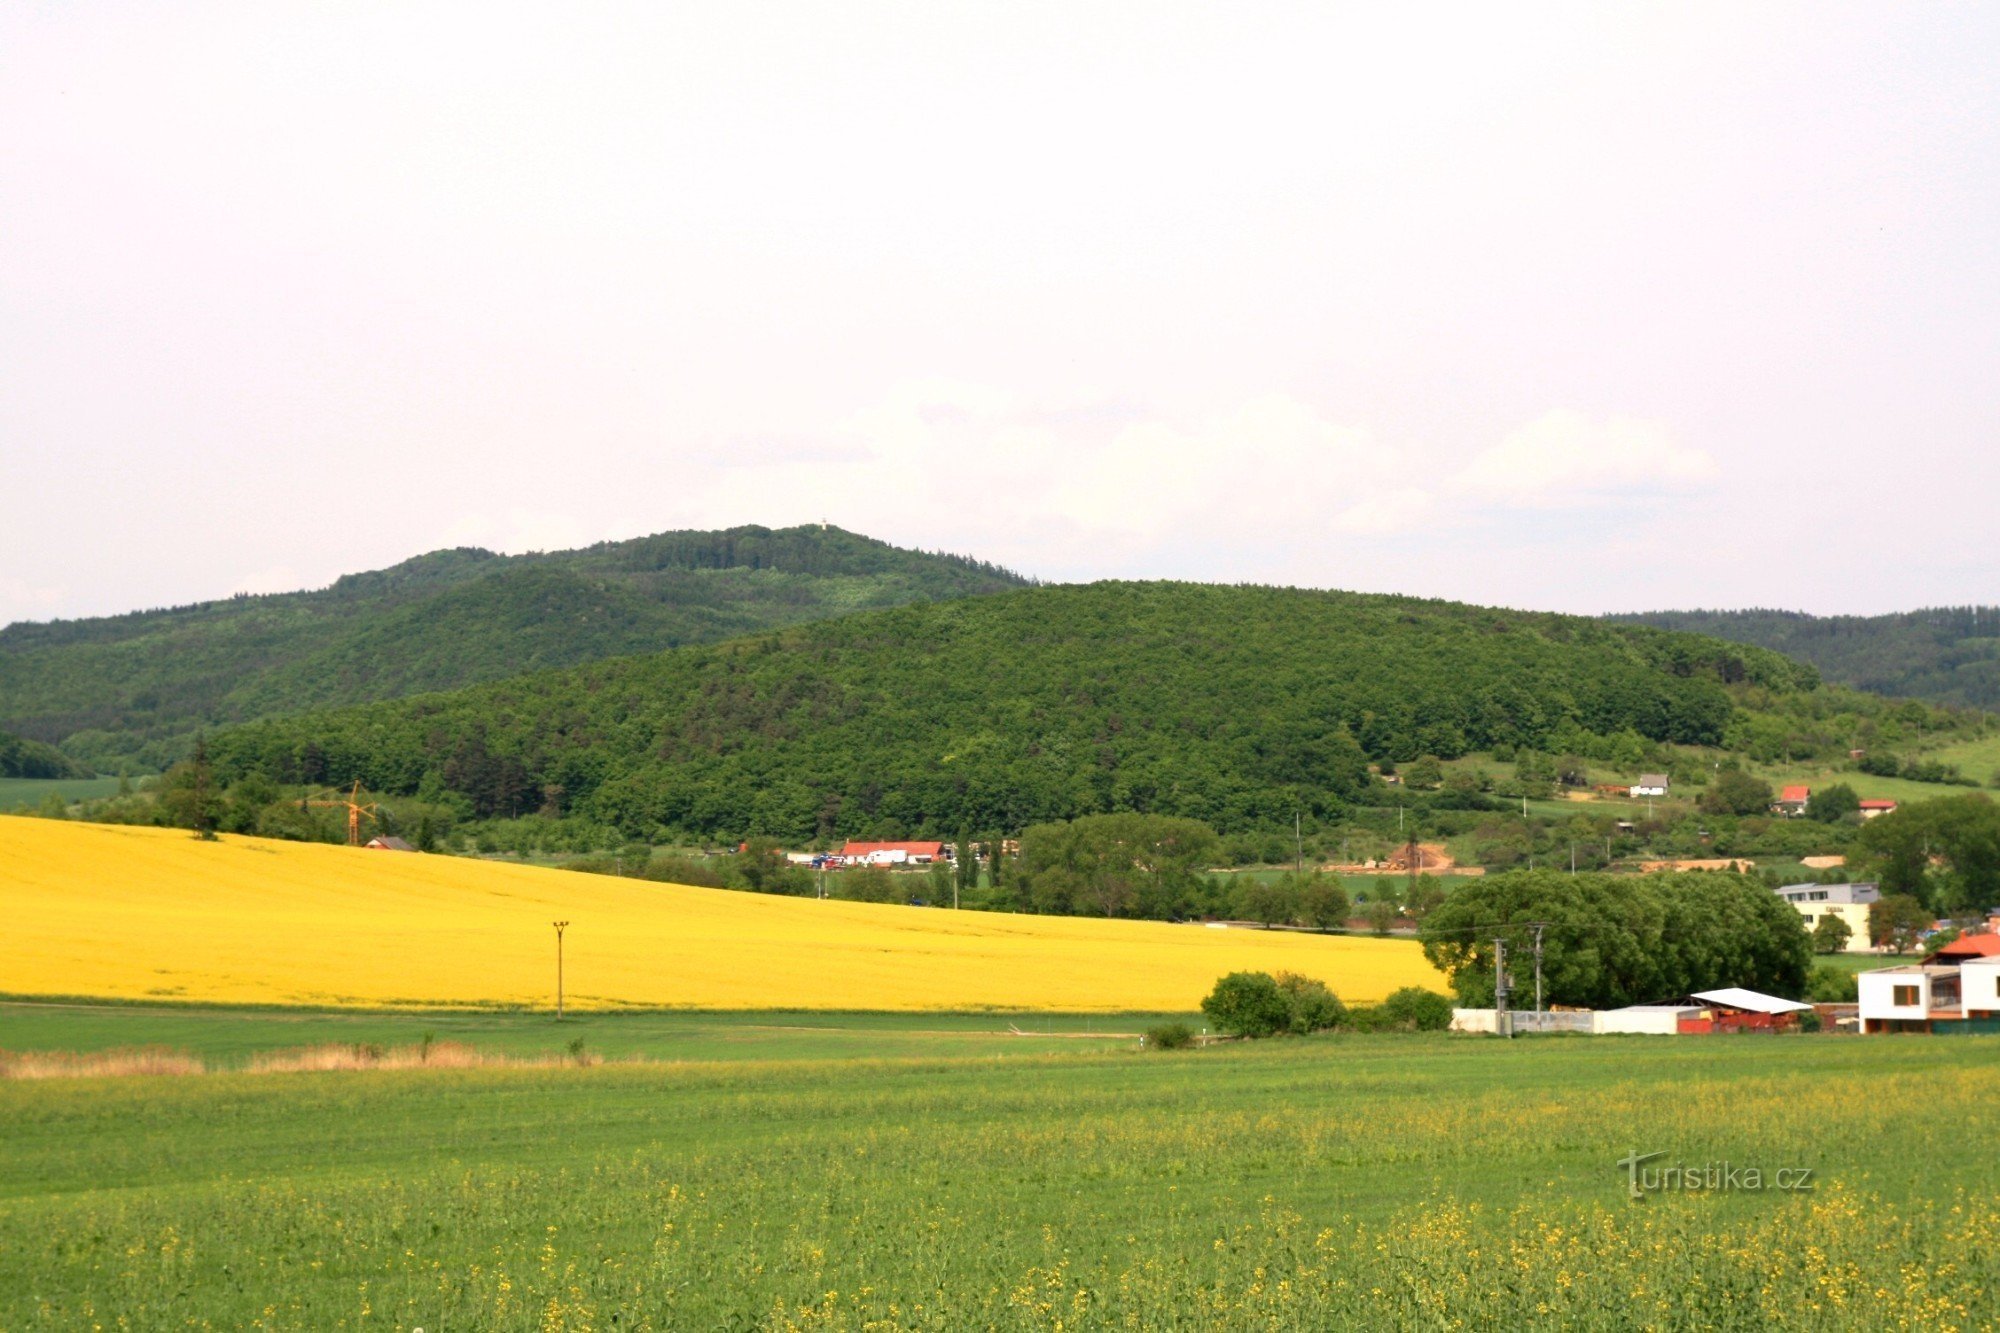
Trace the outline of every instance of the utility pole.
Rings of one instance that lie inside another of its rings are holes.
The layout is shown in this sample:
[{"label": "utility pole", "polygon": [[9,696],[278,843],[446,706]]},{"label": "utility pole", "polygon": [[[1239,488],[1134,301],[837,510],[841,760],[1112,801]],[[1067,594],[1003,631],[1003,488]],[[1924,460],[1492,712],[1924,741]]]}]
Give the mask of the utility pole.
[{"label": "utility pole", "polygon": [[564,932],[569,922],[565,920],[552,922],[556,932],[558,945],[557,990],[557,999],[558,1019],[561,1020],[564,1016],[563,981],[563,940]]},{"label": "utility pole", "polygon": [[1576,845],[1573,840],[1570,844],[1570,873],[1573,875],[1576,871]]},{"label": "utility pole", "polygon": [[1539,922],[1534,924],[1535,936],[1534,946],[1535,964],[1535,985],[1537,1020],[1538,1031],[1540,1029],[1543,1006],[1542,959],[1542,940],[1545,923]]},{"label": "utility pole", "polygon": [[1502,1035],[1512,1038],[1513,1033],[1508,1011],[1509,991],[1505,966],[1505,946],[1504,937],[1495,937],[1496,1027]]}]

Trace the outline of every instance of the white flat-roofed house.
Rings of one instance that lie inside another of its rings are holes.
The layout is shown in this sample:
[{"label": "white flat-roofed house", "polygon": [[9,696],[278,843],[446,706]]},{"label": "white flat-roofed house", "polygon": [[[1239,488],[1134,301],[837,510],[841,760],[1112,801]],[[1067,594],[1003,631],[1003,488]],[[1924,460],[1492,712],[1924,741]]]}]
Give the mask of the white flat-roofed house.
[{"label": "white flat-roofed house", "polygon": [[1962,1018],[1959,967],[1941,965],[1913,964],[1861,973],[1857,979],[1859,1011],[1864,1033],[1931,1031],[1935,1020],[1956,1021]]},{"label": "white flat-roofed house", "polygon": [[1912,1032],[1957,1033],[2000,1031],[2000,943],[1993,935],[1966,935],[1919,963],[1864,972],[1858,976],[1859,1013],[1864,1033]]}]

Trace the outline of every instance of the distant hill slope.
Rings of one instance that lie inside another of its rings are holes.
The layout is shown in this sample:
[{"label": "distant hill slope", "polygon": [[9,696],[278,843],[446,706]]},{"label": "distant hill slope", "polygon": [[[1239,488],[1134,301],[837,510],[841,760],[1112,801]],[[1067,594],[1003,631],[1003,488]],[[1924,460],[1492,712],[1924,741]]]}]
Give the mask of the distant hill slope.
[{"label": "distant hill slope", "polygon": [[1841,616],[1824,617],[1774,610],[1652,612],[1608,617],[1614,621],[1703,634],[1774,650],[1815,665],[1829,681],[1885,695],[1980,708],[2000,707],[2000,607],[1970,606],[1927,609],[1875,617]]},{"label": "distant hill slope", "polygon": [[435,696],[259,723],[217,735],[211,748],[224,777],[256,769],[279,781],[354,781],[383,792],[460,792],[480,815],[573,811],[637,834],[762,832],[798,838],[872,830],[956,834],[1110,809],[1196,816],[1224,829],[1290,824],[1295,810],[1327,811],[1365,786],[1367,757],[1452,756],[1497,745],[1567,746],[1582,732],[1691,744],[1722,744],[1738,716],[1729,686],[1759,686],[1773,698],[1817,689],[1813,670],[1762,650],[1585,618],[1505,611],[1390,596],[1173,583],[1107,583],[1039,588],[841,618],[703,648],[608,661]]},{"label": "distant hill slope", "polygon": [[197,727],[448,689],[540,669],[700,643],[844,613],[1009,589],[1028,582],[1005,570],[960,557],[904,550],[842,530],[815,526],[778,530],[748,527],[716,532],[672,532],[573,551],[506,556],[469,548],[429,553],[384,570],[345,576],[325,589],[217,601],[97,619],[15,624],[0,630],[0,727],[61,746],[72,755],[108,768],[120,761],[161,762]]}]

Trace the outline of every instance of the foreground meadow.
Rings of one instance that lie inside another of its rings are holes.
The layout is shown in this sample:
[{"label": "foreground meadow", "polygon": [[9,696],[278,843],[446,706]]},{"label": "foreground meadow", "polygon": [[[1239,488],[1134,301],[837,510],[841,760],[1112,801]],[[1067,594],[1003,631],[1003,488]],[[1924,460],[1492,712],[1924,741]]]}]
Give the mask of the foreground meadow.
[{"label": "foreground meadow", "polygon": [[[1379,1036],[1290,1040],[1164,1056],[1125,1049],[1011,1057],[725,1061],[565,1068],[0,1082],[0,1328],[167,1327],[510,1329],[705,1328],[1254,1328],[1567,1326],[1684,1328],[1989,1327],[2000,1317],[2000,1164],[1979,1148],[2000,1126],[2000,1044],[1986,1038],[1940,1041],[1815,1038],[1526,1040]],[[1629,1196],[1620,1159],[1637,1150],[1684,1162],[1813,1170],[1811,1189]]]},{"label": "foreground meadow", "polygon": [[181,831],[0,816],[0,909],[9,923],[0,990],[13,995],[317,1005],[552,1006],[555,919],[569,920],[565,954],[567,1003],[582,1009],[629,1006],[749,1009],[1191,1011],[1220,975],[1237,970],[1291,970],[1323,979],[1348,1001],[1370,1002],[1408,984],[1445,989],[1415,943],[1143,922],[1028,916],[772,897],[439,856],[390,853],[231,836],[206,844]]}]

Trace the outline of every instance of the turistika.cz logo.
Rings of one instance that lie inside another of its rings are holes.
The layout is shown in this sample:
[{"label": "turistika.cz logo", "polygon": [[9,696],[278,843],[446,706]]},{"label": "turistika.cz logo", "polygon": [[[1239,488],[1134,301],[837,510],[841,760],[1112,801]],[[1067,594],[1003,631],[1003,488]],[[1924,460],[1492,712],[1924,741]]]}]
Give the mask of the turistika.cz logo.
[{"label": "turistika.cz logo", "polygon": [[1633,1151],[1616,1163],[1625,1172],[1629,1196],[1639,1200],[1652,1193],[1679,1192],[1810,1192],[1815,1188],[1813,1167],[1769,1168],[1739,1165],[1728,1161],[1645,1165],[1667,1155],[1663,1150],[1641,1154]]}]

